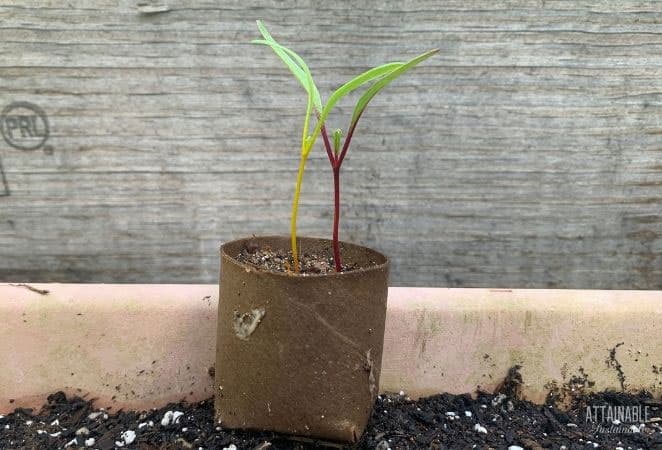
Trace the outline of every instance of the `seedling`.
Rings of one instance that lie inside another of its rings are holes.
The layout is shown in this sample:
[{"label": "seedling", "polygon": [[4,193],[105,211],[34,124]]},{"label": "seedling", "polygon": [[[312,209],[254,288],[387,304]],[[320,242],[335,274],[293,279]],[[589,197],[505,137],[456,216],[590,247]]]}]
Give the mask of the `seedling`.
[{"label": "seedling", "polygon": [[[401,75],[426,59],[437,53],[439,49],[433,49],[406,62],[392,62],[371,69],[357,76],[334,91],[323,106],[319,92],[314,82],[310,69],[298,54],[275,41],[259,19],[256,23],[263,38],[252,42],[269,46],[286,65],[308,94],[301,141],[301,153],[292,208],[291,223],[291,246],[294,272],[299,272],[299,263],[297,249],[296,229],[298,206],[305,165],[310,151],[321,133],[333,174],[334,190],[333,255],[336,272],[342,271],[342,265],[339,240],[340,196],[340,170],[359,120],[371,99],[386,86]],[[341,129],[336,129],[332,134],[333,144],[329,138],[325,125],[330,113],[339,100],[359,88],[369,84],[369,86],[356,103],[348,129],[341,147],[343,133]],[[311,134],[311,116],[314,110],[317,122]]]}]

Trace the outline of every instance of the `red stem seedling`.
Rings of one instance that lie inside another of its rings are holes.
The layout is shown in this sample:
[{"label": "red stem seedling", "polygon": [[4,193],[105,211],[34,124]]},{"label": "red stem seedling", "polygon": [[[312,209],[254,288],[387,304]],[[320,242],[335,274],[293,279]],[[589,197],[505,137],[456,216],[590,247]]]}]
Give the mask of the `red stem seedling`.
[{"label": "red stem seedling", "polygon": [[334,130],[333,150],[329,141],[325,126],[322,124],[321,131],[323,137],[324,143],[333,172],[334,194],[334,206],[333,229],[332,237],[333,245],[333,256],[335,269],[338,273],[342,271],[342,264],[340,251],[339,238],[340,201],[340,170],[342,162],[339,157],[340,143],[342,135],[342,130],[338,129]]}]

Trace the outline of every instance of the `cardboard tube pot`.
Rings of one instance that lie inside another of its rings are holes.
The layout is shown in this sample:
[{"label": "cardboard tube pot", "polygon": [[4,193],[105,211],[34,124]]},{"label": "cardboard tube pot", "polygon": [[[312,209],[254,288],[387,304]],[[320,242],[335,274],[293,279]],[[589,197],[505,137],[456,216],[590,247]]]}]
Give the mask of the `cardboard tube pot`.
[{"label": "cardboard tube pot", "polygon": [[[357,264],[360,269],[339,273],[309,275],[266,271],[238,261],[236,257],[246,246],[289,250],[289,237],[257,237],[230,242],[221,246],[221,262],[215,385],[215,401],[216,417],[225,427],[273,431],[349,443],[358,441],[368,421],[379,387],[388,287],[388,259],[383,255],[368,248],[346,243],[341,244],[344,263]],[[312,238],[299,238],[299,248],[302,253],[327,253],[331,250],[332,241]]]}]

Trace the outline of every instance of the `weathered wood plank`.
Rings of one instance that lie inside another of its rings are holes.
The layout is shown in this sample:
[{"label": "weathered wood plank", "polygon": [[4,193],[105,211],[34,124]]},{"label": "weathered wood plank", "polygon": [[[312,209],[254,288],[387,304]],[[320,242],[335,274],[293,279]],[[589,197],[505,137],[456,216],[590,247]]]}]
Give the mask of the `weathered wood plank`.
[{"label": "weathered wood plank", "polygon": [[[297,157],[297,142],[304,100],[299,87],[268,50],[247,44],[256,34],[254,19],[264,18],[276,36],[299,50],[310,63],[323,93],[367,67],[439,46],[441,53],[376,97],[364,118],[343,171],[343,238],[378,247],[393,257],[395,285],[662,289],[662,3],[631,1],[455,1],[277,2],[196,0],[159,2],[168,11],[144,15],[136,2],[6,2],[0,6],[0,109],[17,100],[37,104],[48,114],[52,152],[21,150],[0,141],[0,156],[11,194],[0,198],[0,281],[209,282],[217,278],[219,242],[253,233],[286,233]],[[318,147],[307,168],[300,219],[302,234],[330,235],[331,179],[324,153]],[[345,126],[352,107],[347,102],[331,120],[332,126]]]}]

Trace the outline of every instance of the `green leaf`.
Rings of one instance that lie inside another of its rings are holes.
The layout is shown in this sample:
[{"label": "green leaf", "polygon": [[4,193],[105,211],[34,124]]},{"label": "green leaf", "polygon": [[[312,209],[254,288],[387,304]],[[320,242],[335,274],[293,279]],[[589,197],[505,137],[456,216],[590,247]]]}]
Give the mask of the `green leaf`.
[{"label": "green leaf", "polygon": [[[309,81],[313,80],[309,68],[301,57],[291,50],[283,46],[273,39],[262,22],[258,19],[257,24],[258,28],[264,39],[265,40],[254,40],[253,43],[269,45],[276,54],[281,59],[304,88],[313,98],[313,103],[316,109],[321,112],[322,108],[321,99],[318,89],[313,81],[312,84],[312,90],[309,86]],[[310,80],[307,79],[310,74]]]},{"label": "green leaf", "polygon": [[[277,48],[273,48],[274,52],[277,54],[290,70],[301,83],[305,88],[305,74],[303,70],[288,56],[286,52],[282,50]],[[258,28],[263,37],[265,41],[270,42],[276,42],[269,33],[266,28],[260,20],[258,20],[257,23]]]},{"label": "green leaf", "polygon": [[303,67],[299,67],[303,72],[303,76],[300,81],[309,96],[312,96],[314,104],[316,102],[315,97],[315,92],[319,95],[313,81],[310,71],[301,58],[295,52],[275,42],[263,40],[254,40],[252,43],[270,46],[275,51],[282,52],[292,57],[298,63],[303,63]]},{"label": "green leaf", "polygon": [[416,57],[405,63],[380,79],[367,89],[365,93],[359,99],[354,110],[350,126],[350,129],[358,120],[372,98],[382,89],[398,77],[423,61],[437,53],[440,49],[433,49]]},{"label": "green leaf", "polygon": [[329,98],[321,113],[320,117],[318,121],[318,126],[313,134],[314,135],[319,132],[318,128],[324,123],[336,103],[343,97],[367,83],[384,76],[403,66],[403,63],[399,62],[392,62],[373,68],[357,76],[337,89]]},{"label": "green leaf", "polygon": [[302,156],[305,160],[310,152],[317,136],[308,136],[310,117],[315,100],[314,93],[317,91],[309,69],[301,57],[291,50],[273,41],[261,40],[255,40],[251,42],[258,44],[268,45],[275,51],[277,50],[286,54],[294,60],[304,72],[303,84],[308,94],[308,103],[304,123],[302,138]]}]

